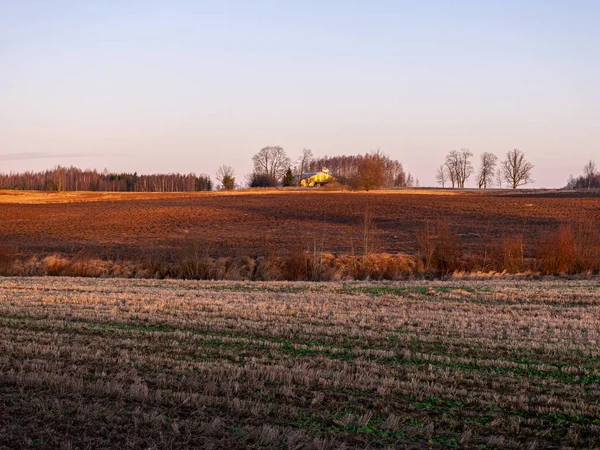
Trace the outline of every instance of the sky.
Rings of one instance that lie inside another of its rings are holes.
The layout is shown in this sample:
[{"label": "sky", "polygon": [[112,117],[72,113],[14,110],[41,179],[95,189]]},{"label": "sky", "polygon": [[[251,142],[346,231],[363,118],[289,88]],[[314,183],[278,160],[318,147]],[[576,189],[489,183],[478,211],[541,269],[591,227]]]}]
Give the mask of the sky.
[{"label": "sky", "polygon": [[596,0],[476,0],[389,0],[252,1],[0,0],[0,172],[41,170],[60,165],[143,173],[192,172],[215,176],[219,164],[233,165],[239,182],[252,170],[251,156],[267,145],[281,145],[294,160],[304,147],[312,149],[316,156],[365,153],[377,149],[398,160],[425,186],[435,186],[435,172],[449,151],[468,147],[474,154],[475,167],[482,152],[493,152],[502,159],[508,150],[520,148],[534,165],[535,187],[563,187],[570,174],[579,174],[589,158],[600,162],[600,2]]}]

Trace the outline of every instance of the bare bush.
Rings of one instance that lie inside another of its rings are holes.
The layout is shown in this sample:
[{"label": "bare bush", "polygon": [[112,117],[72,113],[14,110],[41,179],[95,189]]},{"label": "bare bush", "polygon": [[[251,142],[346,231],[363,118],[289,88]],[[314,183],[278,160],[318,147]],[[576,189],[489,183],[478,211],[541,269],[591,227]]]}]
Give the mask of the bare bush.
[{"label": "bare bush", "polygon": [[419,256],[423,264],[424,272],[439,275],[444,275],[452,273],[460,269],[460,252],[456,233],[450,230],[446,222],[441,221],[434,224],[427,224],[424,230],[418,234],[419,252]]},{"label": "bare bush", "polygon": [[580,222],[576,224],[561,225],[556,231],[544,233],[540,239],[537,252],[538,270],[543,273],[554,274],[598,273],[600,269],[600,230],[594,222]]},{"label": "bare bush", "polygon": [[268,175],[261,173],[254,172],[249,176],[247,181],[249,187],[254,188],[272,188],[277,187],[278,184],[277,179]]},{"label": "bare bush", "polygon": [[178,255],[177,262],[177,273],[182,277],[188,279],[197,279],[204,280],[216,278],[214,273],[215,265],[214,261],[210,258],[210,247],[199,238],[191,240]]}]

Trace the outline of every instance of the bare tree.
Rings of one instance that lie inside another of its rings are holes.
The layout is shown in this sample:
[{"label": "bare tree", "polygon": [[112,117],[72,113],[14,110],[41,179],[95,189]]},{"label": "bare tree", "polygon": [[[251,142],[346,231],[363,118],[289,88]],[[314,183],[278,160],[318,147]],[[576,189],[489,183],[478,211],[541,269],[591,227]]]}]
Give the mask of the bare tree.
[{"label": "bare tree", "polygon": [[469,159],[474,155],[467,149],[462,149],[459,151],[453,150],[447,155],[445,163],[452,186],[453,187],[464,188],[466,182],[473,172],[473,167]]},{"label": "bare tree", "polygon": [[314,159],[313,153],[311,149],[304,148],[301,154],[298,158],[298,163],[297,170],[299,177],[299,181],[303,180],[304,173],[308,172],[310,165]]},{"label": "bare tree", "polygon": [[496,185],[500,188],[502,188],[503,182],[503,173],[502,168],[498,167],[496,171]]},{"label": "bare tree", "polygon": [[448,179],[448,173],[447,168],[443,165],[441,165],[438,169],[436,173],[436,180],[438,184],[440,184],[444,189]]},{"label": "bare tree", "polygon": [[459,154],[456,150],[452,150],[446,157],[445,164],[452,188],[455,188],[458,179],[459,163]]},{"label": "bare tree", "polygon": [[291,164],[291,160],[287,155],[282,147],[278,146],[270,146],[262,149],[256,154],[252,158],[254,166],[254,172],[258,174],[263,175],[274,180],[278,180],[282,178],[288,168]]},{"label": "bare tree", "polygon": [[586,180],[588,189],[591,188],[597,173],[596,166],[595,162],[591,160],[584,166],[584,176]]},{"label": "bare tree", "polygon": [[225,165],[221,165],[218,169],[216,174],[217,180],[221,183],[222,189],[227,190],[233,190],[235,187],[235,181],[234,170],[231,166]]},{"label": "bare tree", "polygon": [[495,170],[497,163],[497,156],[491,153],[486,152],[481,155],[481,165],[479,171],[477,175],[478,187],[480,188],[487,189],[488,185],[492,186],[493,182],[493,178]]},{"label": "bare tree", "polygon": [[459,152],[460,158],[459,183],[461,188],[465,188],[465,183],[472,174],[474,170],[472,165],[469,159],[474,155],[467,149],[461,149],[460,154]]},{"label": "bare tree", "polygon": [[502,168],[504,180],[514,189],[520,186],[527,184],[532,183],[531,172],[534,166],[525,159],[525,154],[518,149],[514,149],[508,152],[507,151],[506,159],[502,164]]}]

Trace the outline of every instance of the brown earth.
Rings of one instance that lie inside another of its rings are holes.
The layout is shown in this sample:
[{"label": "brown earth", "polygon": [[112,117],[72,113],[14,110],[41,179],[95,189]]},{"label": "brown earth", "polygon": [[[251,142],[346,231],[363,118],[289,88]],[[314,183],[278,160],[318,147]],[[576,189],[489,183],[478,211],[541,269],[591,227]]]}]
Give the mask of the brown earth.
[{"label": "brown earth", "polygon": [[0,191],[0,246],[17,247],[21,254],[77,253],[83,251],[101,257],[135,257],[150,251],[170,252],[197,240],[205,245],[213,256],[261,255],[268,251],[284,252],[297,247],[312,249],[316,246],[330,252],[346,252],[360,249],[365,211],[370,210],[376,225],[375,235],[379,251],[412,253],[416,251],[418,231],[443,219],[457,233],[463,248],[476,250],[485,242],[492,242],[504,236],[521,235],[531,250],[543,232],[553,230],[563,223],[584,220],[600,221],[600,194],[541,190],[519,191],[459,191],[422,189],[372,192],[282,191],[244,191],[233,193],[56,193]]}]

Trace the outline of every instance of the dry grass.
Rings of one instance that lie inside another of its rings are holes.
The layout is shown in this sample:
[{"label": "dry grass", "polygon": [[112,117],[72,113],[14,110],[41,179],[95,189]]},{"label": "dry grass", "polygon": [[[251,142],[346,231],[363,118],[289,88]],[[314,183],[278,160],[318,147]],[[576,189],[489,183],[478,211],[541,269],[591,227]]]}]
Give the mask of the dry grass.
[{"label": "dry grass", "polygon": [[600,444],[600,286],[597,281],[473,281],[376,283],[251,283],[51,278],[4,278],[0,282],[0,447],[9,448],[442,448],[452,447],[473,448],[597,448]]}]

